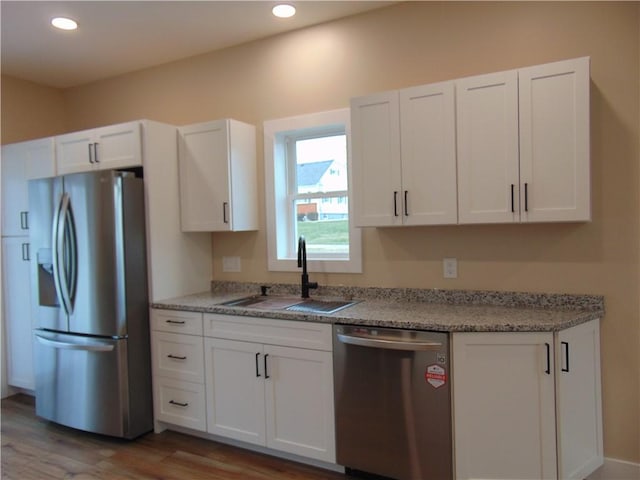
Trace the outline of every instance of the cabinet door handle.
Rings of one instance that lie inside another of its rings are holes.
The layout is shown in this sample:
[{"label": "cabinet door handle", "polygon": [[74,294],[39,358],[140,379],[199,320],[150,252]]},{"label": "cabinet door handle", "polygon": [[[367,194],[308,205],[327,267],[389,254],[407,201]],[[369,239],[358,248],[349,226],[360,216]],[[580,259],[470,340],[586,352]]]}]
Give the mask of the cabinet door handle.
[{"label": "cabinet door handle", "polygon": [[561,368],[562,372],[569,372],[569,343],[567,342],[561,342],[561,344],[564,348],[564,363],[565,365]]},{"label": "cabinet door handle", "polygon": [[165,322],[170,324],[183,325],[185,324],[185,321],[167,320]]},{"label": "cabinet door handle", "polygon": [[265,379],[271,378],[270,377],[268,373],[268,360],[267,360],[269,355],[265,353],[264,358],[264,367]]},{"label": "cabinet door handle", "polygon": [[228,207],[228,202],[223,202],[223,223],[228,223],[227,213]]},{"label": "cabinet door handle", "polygon": [[20,214],[20,225],[22,230],[27,230],[29,229],[28,222],[28,212],[26,211],[21,211]]},{"label": "cabinet door handle", "polygon": [[261,377],[260,373],[259,372],[259,358],[260,354],[259,352],[255,354],[255,369],[256,377]]},{"label": "cabinet door handle", "polygon": [[405,216],[409,216],[408,209],[408,192],[406,189],[404,192],[404,214]]},{"label": "cabinet door handle", "polygon": [[96,164],[99,163],[98,151],[97,148],[99,144],[97,142],[93,143],[94,147],[93,146],[94,152],[94,161]]},{"label": "cabinet door handle", "polygon": [[22,260],[25,261],[29,261],[30,259],[30,254],[29,243],[22,243]]},{"label": "cabinet door handle", "polygon": [[397,207],[397,198],[398,192],[396,191],[394,191],[394,216],[396,217],[398,216]]},{"label": "cabinet door handle", "polygon": [[167,403],[181,407],[186,407],[190,404],[188,402],[186,403],[179,402],[172,400],[171,400]]},{"label": "cabinet door handle", "polygon": [[514,189],[515,185],[513,184],[511,184],[511,212],[514,213],[515,213],[514,194]]},{"label": "cabinet door handle", "polygon": [[549,343],[545,343],[546,351],[546,366],[545,373],[549,375],[551,374],[551,368],[550,349],[550,345]]},{"label": "cabinet door handle", "polygon": [[91,164],[95,163],[93,162],[92,145],[94,144],[90,143],[88,145],[88,153],[90,165]]},{"label": "cabinet door handle", "polygon": [[525,192],[524,196],[525,206],[525,212],[528,212],[528,183],[525,183],[524,186]]},{"label": "cabinet door handle", "polygon": [[177,356],[172,354],[168,354],[167,357],[173,359],[181,360],[185,360],[188,358],[185,356]]}]

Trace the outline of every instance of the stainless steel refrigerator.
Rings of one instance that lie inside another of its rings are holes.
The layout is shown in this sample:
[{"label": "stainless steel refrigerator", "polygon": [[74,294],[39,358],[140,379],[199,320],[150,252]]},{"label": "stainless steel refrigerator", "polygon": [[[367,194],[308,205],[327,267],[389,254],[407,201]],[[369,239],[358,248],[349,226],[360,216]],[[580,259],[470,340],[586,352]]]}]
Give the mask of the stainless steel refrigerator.
[{"label": "stainless steel refrigerator", "polygon": [[105,170],[29,181],[29,193],[31,230],[34,322],[37,326],[34,331],[36,415],[73,428],[119,437],[133,438],[151,430],[153,425],[148,310],[144,197],[141,173]]}]

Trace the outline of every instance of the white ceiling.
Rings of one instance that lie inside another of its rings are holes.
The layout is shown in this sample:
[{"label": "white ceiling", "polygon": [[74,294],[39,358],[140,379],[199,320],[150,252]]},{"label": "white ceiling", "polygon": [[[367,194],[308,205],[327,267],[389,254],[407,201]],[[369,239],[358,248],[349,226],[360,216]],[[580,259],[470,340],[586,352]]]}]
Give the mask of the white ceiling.
[{"label": "white ceiling", "polygon": [[[289,2],[297,7],[297,15],[290,19],[277,19],[271,13],[271,8],[278,1],[151,1],[0,1],[1,28],[1,73],[54,87],[66,88],[173,61],[347,16],[388,5],[389,1],[324,1],[298,0]],[[58,31],[49,25],[50,19],[55,16],[68,16],[78,21],[79,27],[75,32]]]}]

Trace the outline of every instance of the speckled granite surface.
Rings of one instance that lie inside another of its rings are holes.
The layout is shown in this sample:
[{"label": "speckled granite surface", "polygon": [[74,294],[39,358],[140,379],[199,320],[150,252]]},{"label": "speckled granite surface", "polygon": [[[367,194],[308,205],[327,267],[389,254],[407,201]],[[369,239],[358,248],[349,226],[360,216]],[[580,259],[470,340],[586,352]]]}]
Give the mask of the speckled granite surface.
[{"label": "speckled granite surface", "polygon": [[[314,314],[286,311],[224,306],[222,303],[260,292],[260,283],[213,282],[211,291],[152,303],[153,308],[189,311],[328,323],[342,323],[375,326],[454,332],[473,331],[557,331],[604,316],[604,300],[602,296],[483,291],[401,289],[346,287],[321,287],[310,295],[318,299],[346,299],[359,301],[355,305],[331,314]],[[299,285],[269,284],[269,295],[289,296],[294,297],[299,294]]]}]

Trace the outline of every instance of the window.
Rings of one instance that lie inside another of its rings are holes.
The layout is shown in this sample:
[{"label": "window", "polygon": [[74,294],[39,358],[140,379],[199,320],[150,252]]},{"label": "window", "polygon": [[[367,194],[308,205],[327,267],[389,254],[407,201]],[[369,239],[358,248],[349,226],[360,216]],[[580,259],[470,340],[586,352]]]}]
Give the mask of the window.
[{"label": "window", "polygon": [[296,271],[298,238],[304,235],[307,247],[308,268],[312,272],[361,272],[360,231],[352,226],[350,221],[348,144],[349,140],[349,110],[345,109],[264,122],[265,150],[265,172],[267,200],[267,231],[269,271]]}]

